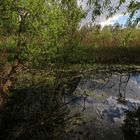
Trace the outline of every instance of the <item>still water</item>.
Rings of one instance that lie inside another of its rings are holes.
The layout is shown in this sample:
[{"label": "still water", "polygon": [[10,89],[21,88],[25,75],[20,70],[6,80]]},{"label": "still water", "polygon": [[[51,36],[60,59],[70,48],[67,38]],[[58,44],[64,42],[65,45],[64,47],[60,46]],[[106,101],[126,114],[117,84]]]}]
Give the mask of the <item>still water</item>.
[{"label": "still water", "polygon": [[[133,111],[137,110],[140,105],[140,73],[139,71],[127,72],[120,71],[118,72],[102,72],[92,73],[85,74],[79,83],[77,88],[73,96],[69,96],[67,99],[68,101],[73,100],[69,107],[71,114],[76,114],[78,111],[80,115],[76,117],[75,121],[72,121],[71,124],[74,127],[69,131],[67,139],[74,140],[122,140],[124,139],[124,135],[121,128],[123,124],[126,117],[126,113],[129,109],[129,111]],[[77,99],[74,98],[77,97]],[[70,129],[70,124],[69,127]]]}]

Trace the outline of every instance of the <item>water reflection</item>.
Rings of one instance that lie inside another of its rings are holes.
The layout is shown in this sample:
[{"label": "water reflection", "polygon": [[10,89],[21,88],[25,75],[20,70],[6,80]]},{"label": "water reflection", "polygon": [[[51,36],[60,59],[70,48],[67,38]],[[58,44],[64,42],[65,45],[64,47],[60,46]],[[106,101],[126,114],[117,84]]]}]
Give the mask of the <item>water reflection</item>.
[{"label": "water reflection", "polygon": [[136,83],[139,89],[140,87],[140,75],[138,74],[131,74],[131,78],[135,83],[136,81]]},{"label": "water reflection", "polygon": [[[67,100],[71,100],[71,99],[79,96],[80,98],[71,103],[69,107],[72,113],[79,111],[83,111],[81,113],[82,122],[81,120],[81,125],[78,125],[74,127],[72,132],[69,135],[70,138],[74,140],[80,139],[81,140],[86,140],[84,139],[91,140],[113,140],[111,139],[117,140],[126,139],[127,131],[126,133],[127,126],[127,122],[125,125],[124,121],[127,117],[128,118],[130,113],[126,115],[125,114],[129,111],[134,111],[140,107],[140,75],[139,73],[135,74],[131,73],[126,73],[120,72],[122,73],[99,73],[87,75],[81,80],[73,96],[69,97],[67,97]],[[122,124],[124,124],[123,127],[122,126],[121,128]],[[125,132],[125,138],[124,136],[123,132],[124,134]],[[120,129],[123,128],[123,131]]]}]

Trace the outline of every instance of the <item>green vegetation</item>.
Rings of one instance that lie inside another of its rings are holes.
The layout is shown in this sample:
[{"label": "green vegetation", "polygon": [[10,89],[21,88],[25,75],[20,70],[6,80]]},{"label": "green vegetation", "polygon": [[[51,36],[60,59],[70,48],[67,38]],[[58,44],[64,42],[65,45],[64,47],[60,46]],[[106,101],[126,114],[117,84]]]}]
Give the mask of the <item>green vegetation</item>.
[{"label": "green vegetation", "polygon": [[115,64],[113,63],[121,64],[119,63],[128,64],[139,64],[140,62],[140,55],[139,57],[140,51],[140,41],[139,43],[140,37],[139,39],[140,33],[140,28],[138,27],[129,27],[129,26],[125,28],[121,27],[121,25],[117,24],[112,25],[114,26],[106,26],[101,29],[100,25],[95,25],[85,26],[81,28],[79,32],[78,32],[80,37],[81,34],[83,38],[79,41],[79,48],[78,46],[77,50],[75,46],[75,51],[73,52],[74,60],[70,59],[75,63],[80,63],[80,61],[84,61],[86,63],[92,63],[90,64],[97,63],[110,63]]},{"label": "green vegetation", "polygon": [[138,140],[140,137],[140,130],[139,132],[140,128],[140,124],[139,126],[140,118],[140,108],[137,109],[133,111],[127,111],[126,116],[126,120],[125,118],[124,123],[121,128],[122,128],[122,130],[124,133],[124,138],[128,140],[135,139],[133,140]]},{"label": "green vegetation", "polygon": [[[105,27],[102,30],[100,26],[96,25],[79,28],[79,24],[82,18],[86,17],[86,12],[82,7],[78,5],[76,0],[1,0],[0,5],[0,139],[11,140],[23,140],[27,139],[32,140],[47,140],[60,140],[64,139],[66,132],[65,126],[69,123],[73,116],[69,116],[69,110],[65,101],[65,94],[71,94],[74,92],[81,77],[79,73],[82,72],[84,65],[100,63],[111,63],[138,64],[140,60],[140,43],[139,41],[140,29],[135,27],[134,24],[124,29],[117,25]],[[97,0],[88,0],[88,3],[93,10],[93,19],[102,13],[102,7],[109,9],[111,5],[110,0],[106,0],[101,3]],[[132,2],[128,8],[132,18],[134,14],[139,8],[139,3]],[[119,5],[117,5],[115,9],[125,1],[120,0]],[[116,12],[115,11],[109,11],[109,16]],[[80,64],[80,66],[75,65],[74,67],[70,66],[73,64]]]}]

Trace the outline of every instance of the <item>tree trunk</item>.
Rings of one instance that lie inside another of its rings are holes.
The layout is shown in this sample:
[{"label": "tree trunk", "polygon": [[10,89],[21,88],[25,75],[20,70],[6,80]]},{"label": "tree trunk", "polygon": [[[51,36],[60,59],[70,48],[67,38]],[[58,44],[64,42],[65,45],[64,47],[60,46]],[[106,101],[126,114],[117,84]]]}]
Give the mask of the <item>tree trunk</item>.
[{"label": "tree trunk", "polygon": [[22,70],[22,66],[23,65],[19,64],[18,60],[15,60],[13,64],[8,64],[7,66],[7,63],[0,73],[0,131],[3,127],[4,114],[5,108],[5,104],[6,104],[9,91],[12,85],[12,81],[13,81],[17,73]]}]

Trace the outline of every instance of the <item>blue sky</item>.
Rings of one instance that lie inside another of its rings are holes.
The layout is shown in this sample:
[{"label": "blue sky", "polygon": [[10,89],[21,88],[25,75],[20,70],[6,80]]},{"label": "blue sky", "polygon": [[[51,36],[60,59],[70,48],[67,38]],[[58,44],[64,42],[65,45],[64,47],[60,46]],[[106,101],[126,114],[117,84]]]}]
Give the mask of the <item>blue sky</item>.
[{"label": "blue sky", "polygon": [[124,25],[127,21],[129,16],[128,15],[124,15],[120,17],[119,17],[117,21],[114,21],[120,23],[118,24],[123,24]]},{"label": "blue sky", "polygon": [[112,17],[108,19],[103,21],[99,21],[98,23],[102,25],[101,26],[109,25],[113,25],[115,23],[119,23],[121,25],[125,25],[127,21],[129,16],[127,15],[119,14],[117,14]]}]

